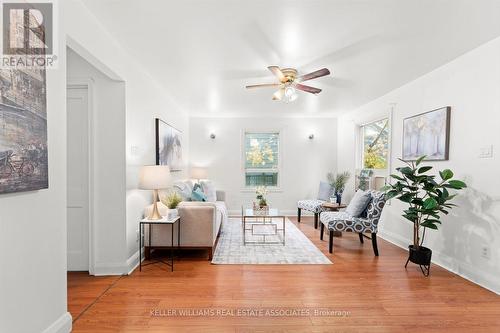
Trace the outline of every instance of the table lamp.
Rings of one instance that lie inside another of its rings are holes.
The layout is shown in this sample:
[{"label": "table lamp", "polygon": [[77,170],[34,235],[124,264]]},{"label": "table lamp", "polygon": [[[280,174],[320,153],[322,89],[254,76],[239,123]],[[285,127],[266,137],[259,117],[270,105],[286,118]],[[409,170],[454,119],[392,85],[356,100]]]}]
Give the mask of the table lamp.
[{"label": "table lamp", "polygon": [[197,179],[198,183],[200,183],[200,180],[203,179],[207,179],[208,177],[208,172],[206,168],[200,167],[192,167],[191,170],[191,178],[196,179]]},{"label": "table lamp", "polygon": [[154,220],[163,219],[158,210],[157,204],[158,200],[158,190],[168,188],[170,184],[170,170],[168,166],[155,165],[153,166],[143,166],[140,171],[139,180],[139,188],[146,190],[153,190],[153,209],[147,219]]}]

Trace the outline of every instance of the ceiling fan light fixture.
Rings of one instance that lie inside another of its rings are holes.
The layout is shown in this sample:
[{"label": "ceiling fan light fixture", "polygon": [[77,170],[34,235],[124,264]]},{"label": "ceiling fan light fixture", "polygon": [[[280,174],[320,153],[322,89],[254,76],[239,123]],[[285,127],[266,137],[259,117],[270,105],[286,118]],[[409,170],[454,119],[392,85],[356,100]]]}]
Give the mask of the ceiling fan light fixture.
[{"label": "ceiling fan light fixture", "polygon": [[296,89],[294,87],[290,86],[288,86],[285,90],[285,95],[287,98],[291,98],[292,96],[296,95]]},{"label": "ceiling fan light fixture", "polygon": [[298,98],[298,94],[294,93],[294,94],[288,97],[287,100],[288,102],[292,102],[296,100]]},{"label": "ceiling fan light fixture", "polygon": [[298,71],[293,68],[281,68],[277,66],[269,66],[268,68],[280,82],[274,83],[247,85],[246,88],[249,89],[267,87],[279,87],[279,90],[274,93],[271,100],[279,100],[287,103],[295,101],[298,97],[298,90],[312,94],[317,95],[323,90],[311,86],[302,84],[302,82],[325,76],[330,74],[330,71],[326,68],[321,69],[298,77]]}]

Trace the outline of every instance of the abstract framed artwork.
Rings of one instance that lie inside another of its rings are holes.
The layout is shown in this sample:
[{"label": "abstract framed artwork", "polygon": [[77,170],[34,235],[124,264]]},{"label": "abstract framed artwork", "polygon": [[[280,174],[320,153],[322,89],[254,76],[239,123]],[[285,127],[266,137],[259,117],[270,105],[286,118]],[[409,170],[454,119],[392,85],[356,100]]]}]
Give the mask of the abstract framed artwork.
[{"label": "abstract framed artwork", "polygon": [[409,161],[416,160],[419,156],[426,155],[426,160],[432,161],[449,160],[450,122],[451,107],[447,106],[410,117],[404,119],[403,124],[403,149],[402,156],[403,160]]},{"label": "abstract framed artwork", "polygon": [[156,165],[165,165],[169,166],[171,171],[181,171],[183,166],[182,141],[182,133],[178,130],[160,119],[156,117],[155,121],[156,137]]}]

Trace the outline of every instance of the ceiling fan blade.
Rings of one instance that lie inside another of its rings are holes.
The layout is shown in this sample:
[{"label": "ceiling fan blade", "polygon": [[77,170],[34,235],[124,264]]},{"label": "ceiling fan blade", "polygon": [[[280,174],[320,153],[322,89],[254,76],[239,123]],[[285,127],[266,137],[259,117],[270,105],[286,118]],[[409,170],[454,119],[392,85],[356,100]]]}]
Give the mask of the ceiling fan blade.
[{"label": "ceiling fan blade", "polygon": [[283,58],[276,48],[277,42],[276,36],[272,35],[265,31],[264,27],[259,23],[257,19],[253,19],[242,27],[242,32],[241,36],[242,40],[253,52],[253,56],[257,57],[262,66],[271,63],[280,63]]},{"label": "ceiling fan blade", "polygon": [[297,78],[298,83],[299,82],[302,82],[317,78],[325,76],[330,74],[330,72],[327,68],[323,68],[323,69],[318,70],[301,76]]},{"label": "ceiling fan blade", "polygon": [[303,68],[307,68],[314,67],[320,64],[324,65],[337,63],[346,59],[351,59],[356,57],[364,53],[375,49],[376,48],[389,42],[394,42],[395,39],[400,37],[392,36],[372,35],[359,39],[353,43],[345,45],[326,55],[320,57],[299,67]]},{"label": "ceiling fan blade", "polygon": [[309,86],[300,84],[296,84],[295,87],[296,89],[304,91],[309,93],[316,94],[320,93],[322,91],[321,89]]},{"label": "ceiling fan blade", "polygon": [[284,75],[278,66],[269,66],[268,69],[278,78],[280,82],[285,82],[286,80],[285,76]]},{"label": "ceiling fan blade", "polygon": [[268,83],[270,84],[265,84],[247,85],[246,88],[249,89],[259,88],[272,87],[278,87],[282,84],[276,83]]},{"label": "ceiling fan blade", "polygon": [[281,100],[285,94],[285,88],[282,87],[280,90],[276,91],[273,95],[272,100]]}]

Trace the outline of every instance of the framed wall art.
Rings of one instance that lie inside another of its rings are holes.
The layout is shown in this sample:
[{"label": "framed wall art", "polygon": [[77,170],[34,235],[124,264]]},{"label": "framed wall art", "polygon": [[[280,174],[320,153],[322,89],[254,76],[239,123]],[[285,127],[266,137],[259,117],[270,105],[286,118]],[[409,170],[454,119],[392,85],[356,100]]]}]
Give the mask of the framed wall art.
[{"label": "framed wall art", "polygon": [[410,117],[404,119],[403,124],[403,146],[402,159],[408,161],[414,160],[423,155],[427,155],[426,160],[434,161],[445,160],[449,160],[450,121],[451,107],[447,106]]},{"label": "framed wall art", "polygon": [[169,166],[171,171],[181,171],[183,167],[182,132],[171,126],[159,118],[155,118],[156,140],[156,165],[165,165]]}]

